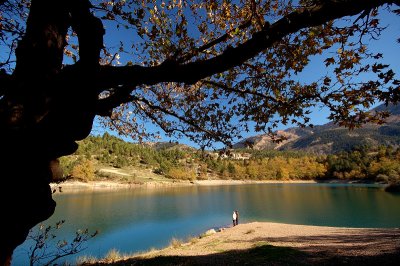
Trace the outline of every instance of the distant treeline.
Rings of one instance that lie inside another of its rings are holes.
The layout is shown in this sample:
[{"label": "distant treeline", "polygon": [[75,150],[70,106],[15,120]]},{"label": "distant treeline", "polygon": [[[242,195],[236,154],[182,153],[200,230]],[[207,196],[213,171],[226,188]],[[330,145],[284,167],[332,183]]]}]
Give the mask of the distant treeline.
[{"label": "distant treeline", "polygon": [[105,166],[112,166],[118,168],[125,168],[129,167],[150,169],[155,173],[173,179],[185,179],[190,180],[216,178],[221,179],[286,180],[335,179],[358,179],[367,181],[395,182],[400,179],[400,149],[389,146],[372,147],[368,146],[360,146],[350,151],[344,151],[331,155],[315,155],[299,151],[279,151],[233,150],[224,155],[217,152],[198,151],[183,145],[164,145],[158,148],[149,145],[129,143],[107,133],[106,133],[102,136],[90,136],[79,143],[79,148],[75,154],[61,158],[61,163],[64,173],[64,177],[76,178],[87,180],[105,177],[95,173],[96,169]]}]

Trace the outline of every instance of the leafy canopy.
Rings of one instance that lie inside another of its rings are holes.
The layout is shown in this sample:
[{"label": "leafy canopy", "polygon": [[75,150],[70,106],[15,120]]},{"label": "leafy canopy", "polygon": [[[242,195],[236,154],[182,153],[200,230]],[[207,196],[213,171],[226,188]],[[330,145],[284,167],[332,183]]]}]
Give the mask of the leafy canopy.
[{"label": "leafy canopy", "polygon": [[[369,113],[365,111],[378,101],[397,103],[399,96],[399,81],[393,69],[382,61],[383,54],[371,52],[370,47],[386,27],[381,22],[381,14],[390,12],[399,15],[398,1],[323,0],[244,0],[232,1],[226,0],[188,1],[184,0],[154,1],[112,0],[108,1],[92,0],[92,12],[103,21],[106,30],[105,43],[101,58],[103,83],[102,92],[99,96],[99,104],[113,108],[113,113],[102,121],[109,127],[137,139],[155,136],[158,132],[146,132],[145,123],[151,121],[168,134],[184,135],[204,146],[216,140],[227,144],[244,131],[272,131],[279,123],[303,126],[310,125],[310,109],[325,105],[330,111],[329,118],[338,124],[352,128],[367,122],[382,122],[388,113],[382,112]],[[24,32],[30,1],[25,0],[3,1],[0,7],[0,38],[2,54],[0,65],[6,72],[13,72],[15,43]],[[68,45],[65,50],[65,64],[74,64],[79,58],[78,52],[79,44],[75,33],[71,31],[68,37]],[[305,81],[301,77],[312,60],[322,60],[326,69],[312,81]]]}]

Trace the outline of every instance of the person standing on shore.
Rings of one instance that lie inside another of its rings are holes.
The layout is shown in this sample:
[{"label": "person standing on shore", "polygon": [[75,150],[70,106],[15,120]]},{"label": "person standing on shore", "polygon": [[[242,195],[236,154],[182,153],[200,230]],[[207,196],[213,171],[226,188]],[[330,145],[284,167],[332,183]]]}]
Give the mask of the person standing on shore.
[{"label": "person standing on shore", "polygon": [[233,222],[233,226],[235,226],[237,222],[237,218],[236,211],[233,211],[232,218]]},{"label": "person standing on shore", "polygon": [[236,215],[236,225],[238,225],[239,221],[239,214],[238,210],[235,211]]}]

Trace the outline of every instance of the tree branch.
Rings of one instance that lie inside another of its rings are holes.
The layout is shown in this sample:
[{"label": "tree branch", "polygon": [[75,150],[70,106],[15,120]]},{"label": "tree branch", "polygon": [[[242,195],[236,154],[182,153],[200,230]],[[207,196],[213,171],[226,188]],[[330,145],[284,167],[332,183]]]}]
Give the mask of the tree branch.
[{"label": "tree branch", "polygon": [[[219,141],[224,142],[216,133],[206,129],[198,125],[196,122],[186,118],[180,115],[173,111],[167,109],[161,106],[156,105],[151,102],[143,97],[131,96],[134,100],[138,102],[142,102],[151,109],[155,111],[159,111],[170,116],[175,118],[194,128],[200,132],[202,132],[210,136],[212,136]],[[145,111],[147,115],[151,114],[145,110],[142,111]],[[153,117],[153,119],[155,119],[156,120],[157,119]]]},{"label": "tree branch", "polygon": [[102,66],[98,78],[99,84],[103,84],[106,87],[114,87],[122,85],[128,85],[133,88],[140,84],[153,85],[162,82],[179,82],[191,84],[217,73],[220,73],[244,63],[245,62],[281,40],[288,35],[297,32],[302,29],[319,25],[342,17],[355,15],[370,9],[378,7],[385,4],[395,4],[400,5],[400,0],[325,0],[317,5],[297,10],[286,16],[269,26],[265,26],[263,30],[256,33],[252,38],[241,44],[233,48],[228,48],[222,53],[210,59],[183,64],[168,60],[159,65],[154,67],[130,66],[117,67],[113,66]]},{"label": "tree branch", "polygon": [[206,81],[201,81],[205,84],[208,84],[214,86],[219,87],[225,90],[226,91],[230,91],[239,94],[245,94],[252,95],[268,100],[276,102],[277,100],[277,99],[273,97],[256,91],[252,91],[247,89],[237,89],[233,87],[230,87],[224,84],[223,84],[208,80],[204,80]]},{"label": "tree branch", "polygon": [[229,32],[205,44],[191,52],[185,55],[181,58],[179,58],[180,63],[181,62],[185,62],[189,60],[200,53],[218,44],[227,40],[231,37],[231,32],[232,32],[237,29],[242,30],[249,27],[251,24],[251,18],[250,18],[242,24],[235,28]]},{"label": "tree branch", "polygon": [[135,89],[128,86],[124,87],[120,88],[108,97],[101,99],[98,100],[96,106],[96,113],[100,115],[101,116],[110,116],[113,108],[121,104],[133,101],[134,99],[129,93]]}]

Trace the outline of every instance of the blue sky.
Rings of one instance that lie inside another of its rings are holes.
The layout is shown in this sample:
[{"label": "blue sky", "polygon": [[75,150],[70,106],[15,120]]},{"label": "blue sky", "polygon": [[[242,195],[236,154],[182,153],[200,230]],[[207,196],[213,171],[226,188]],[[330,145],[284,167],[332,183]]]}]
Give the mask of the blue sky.
[{"label": "blue sky", "polygon": [[[386,11],[382,11],[380,16],[383,23],[382,25],[387,25],[388,27],[383,33],[380,39],[372,42],[368,45],[373,52],[378,52],[383,53],[385,63],[390,65],[395,72],[399,72],[400,68],[400,59],[399,52],[400,44],[395,41],[400,37],[400,28],[399,17]],[[311,61],[304,71],[298,76],[299,80],[312,81],[319,77],[327,71],[323,60],[327,57],[315,56]],[[328,110],[325,108],[313,108],[310,116],[311,118],[311,123],[315,125],[320,125],[329,122],[327,118],[329,114]],[[122,32],[109,32],[108,30],[106,37],[106,42],[117,44],[124,36]],[[100,127],[96,121],[92,131],[95,135],[103,133],[105,129]],[[178,142],[197,147],[196,144],[186,139],[179,139]],[[150,131],[158,131],[158,128],[149,124],[147,129]],[[245,137],[253,136],[260,133],[249,132],[243,135]],[[276,129],[285,129],[293,125],[281,125]],[[133,140],[125,138],[125,140],[134,142],[137,140]],[[167,141],[170,139],[164,137],[162,141]],[[124,60],[123,55],[121,55],[121,61]],[[220,148],[222,146],[218,144],[216,147]],[[112,134],[116,135],[116,133],[108,131]]]}]

